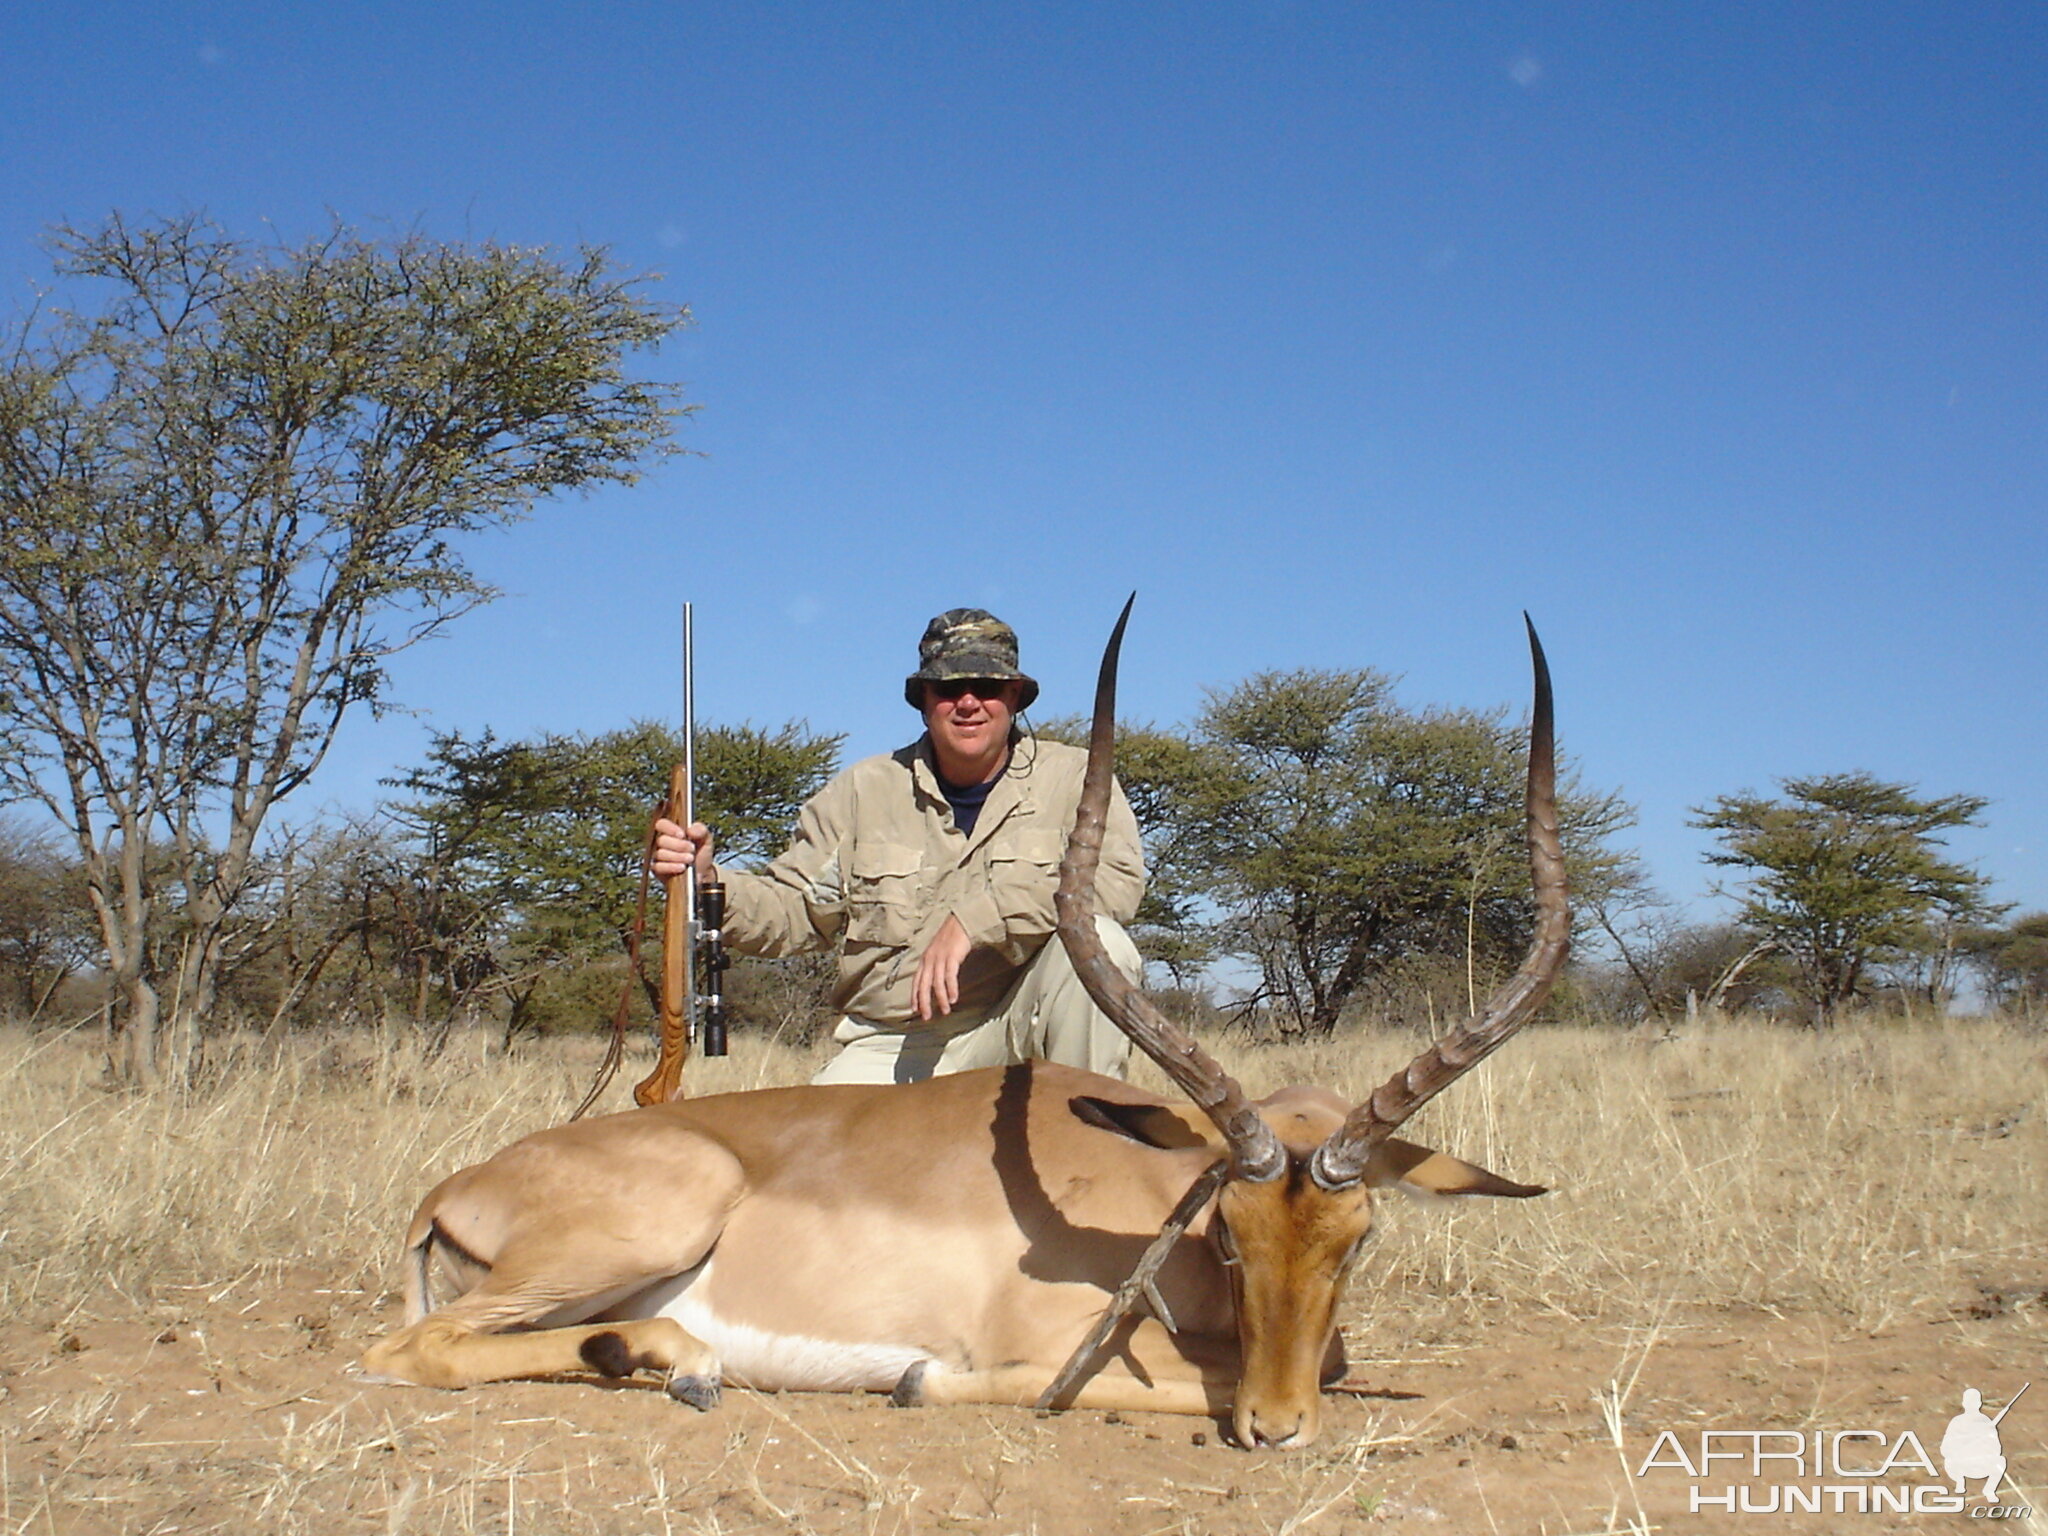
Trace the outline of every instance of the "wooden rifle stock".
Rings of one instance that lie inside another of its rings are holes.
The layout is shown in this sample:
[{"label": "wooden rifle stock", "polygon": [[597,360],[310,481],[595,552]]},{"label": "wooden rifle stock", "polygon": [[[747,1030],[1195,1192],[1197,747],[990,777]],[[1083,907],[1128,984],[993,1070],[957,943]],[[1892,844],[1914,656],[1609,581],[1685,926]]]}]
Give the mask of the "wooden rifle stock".
[{"label": "wooden rifle stock", "polygon": [[[691,1005],[692,969],[691,936],[694,872],[688,871],[666,879],[658,1059],[653,1072],[633,1090],[636,1103],[644,1107],[670,1101],[679,1095],[683,1068],[688,1055]],[[686,766],[679,764],[672,771],[666,814],[688,828],[690,798]]]}]

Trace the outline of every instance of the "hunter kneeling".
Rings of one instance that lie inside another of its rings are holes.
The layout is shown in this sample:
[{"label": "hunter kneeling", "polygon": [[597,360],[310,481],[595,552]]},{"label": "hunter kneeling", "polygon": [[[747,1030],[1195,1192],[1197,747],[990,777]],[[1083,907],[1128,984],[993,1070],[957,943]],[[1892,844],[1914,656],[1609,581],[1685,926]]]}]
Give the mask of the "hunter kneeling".
[{"label": "hunter kneeling", "polygon": [[[762,872],[719,871],[728,891],[722,937],[731,950],[770,958],[838,944],[838,971],[831,1004],[843,1014],[833,1034],[842,1051],[813,1079],[820,1083],[901,1083],[1037,1057],[1118,1077],[1126,1071],[1130,1041],[1089,999],[1054,933],[1058,870],[1080,795],[1086,752],[1027,733],[1016,721],[1038,696],[1038,683],[1020,670],[1015,631],[986,611],[961,607],[932,618],[920,644],[920,668],[905,680],[904,697],[924,717],[925,733],[899,751],[862,760],[838,776],[802,808],[792,845]],[[1135,916],[1146,878],[1135,819],[1120,786],[1113,791],[1099,875],[1097,925],[1113,962],[1135,983],[1143,966],[1123,926]],[[714,837],[707,826],[658,822],[654,871],[667,879],[695,864],[701,879],[713,878]]]}]

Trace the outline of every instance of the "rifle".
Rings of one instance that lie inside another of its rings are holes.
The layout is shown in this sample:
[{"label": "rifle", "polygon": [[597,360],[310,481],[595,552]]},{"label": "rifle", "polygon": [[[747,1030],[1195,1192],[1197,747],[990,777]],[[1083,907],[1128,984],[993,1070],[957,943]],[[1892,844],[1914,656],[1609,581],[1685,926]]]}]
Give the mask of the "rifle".
[{"label": "rifle", "polygon": [[[700,1038],[706,1056],[726,1055],[727,1029],[721,977],[729,963],[722,942],[726,890],[717,878],[698,883],[694,866],[665,882],[664,944],[658,1027],[659,1052],[654,1071],[634,1089],[635,1102],[643,1108],[680,1097],[682,1070],[691,1044]],[[668,794],[656,813],[687,828],[694,820],[695,735],[693,614],[690,603],[683,604],[684,760],[672,770]],[[613,1017],[610,1043],[594,1083],[569,1119],[579,1120],[600,1098],[622,1060],[633,979],[623,985]],[[638,912],[626,938],[632,977],[640,976],[640,946],[644,933],[655,832],[651,825],[643,855]],[[707,984],[700,995],[695,979],[700,954]]]},{"label": "rifle", "polygon": [[[660,996],[659,1055],[653,1072],[633,1090],[639,1106],[666,1102],[680,1095],[682,1069],[691,1043],[699,1043],[706,1057],[727,1054],[727,1028],[721,977],[729,962],[722,943],[725,897],[724,885],[715,877],[699,882],[695,866],[667,879],[663,937],[663,970]],[[683,605],[683,760],[672,771],[664,815],[687,829],[694,821],[695,735],[693,610],[689,602]],[[700,955],[706,983],[701,993],[695,981]]]}]

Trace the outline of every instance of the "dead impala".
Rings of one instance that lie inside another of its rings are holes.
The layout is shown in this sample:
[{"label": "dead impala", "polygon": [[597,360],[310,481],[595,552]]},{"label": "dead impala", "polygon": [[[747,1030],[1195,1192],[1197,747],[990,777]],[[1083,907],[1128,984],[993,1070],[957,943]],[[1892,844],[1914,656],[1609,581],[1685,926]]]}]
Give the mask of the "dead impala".
[{"label": "dead impala", "polygon": [[[1091,892],[1109,794],[1119,622],[1102,664],[1086,785],[1060,876],[1059,930],[1092,996],[1193,1100],[1177,1104],[1116,1080],[1042,1062],[893,1086],[801,1086],[688,1099],[544,1130],[445,1180],[426,1197],[406,1234],[406,1326],[368,1349],[362,1368],[374,1378],[446,1387],[572,1371],[660,1371],[672,1397],[708,1409],[726,1380],[762,1390],[893,1390],[897,1403],[1036,1403],[1149,1250],[1157,1270],[1142,1281],[1151,1315],[1121,1315],[1104,1348],[1059,1382],[1056,1405],[1228,1416],[1244,1447],[1306,1445],[1319,1431],[1321,1386],[1344,1371],[1335,1317],[1348,1271],[1372,1225],[1372,1190],[1394,1184],[1434,1194],[1534,1195],[1540,1192],[1390,1134],[1522,1025],[1545,997],[1564,963],[1570,926],[1555,808],[1550,686],[1540,647],[1530,631],[1536,679],[1527,794],[1528,837],[1538,916],[1528,957],[1478,1016],[1450,1032],[1355,1107],[1321,1087],[1288,1087],[1257,1102],[1118,973],[1099,947]],[[429,1274],[438,1262],[462,1293],[436,1309]],[[1155,1244],[1172,1213],[1183,1226],[1199,1210],[1186,1236]]]}]

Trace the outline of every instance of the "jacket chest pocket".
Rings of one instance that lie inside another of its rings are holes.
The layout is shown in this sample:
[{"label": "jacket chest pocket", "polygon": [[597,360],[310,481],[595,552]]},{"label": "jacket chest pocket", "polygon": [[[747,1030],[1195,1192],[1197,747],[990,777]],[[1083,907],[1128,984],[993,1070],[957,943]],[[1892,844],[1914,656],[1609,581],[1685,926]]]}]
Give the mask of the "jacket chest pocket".
[{"label": "jacket chest pocket", "polygon": [[1009,911],[1039,902],[1049,904],[1064,851],[1064,839],[1054,831],[1030,828],[991,846],[988,852],[989,879],[999,904]]},{"label": "jacket chest pocket", "polygon": [[858,844],[852,853],[847,890],[847,938],[850,942],[891,947],[907,947],[915,931],[923,860],[921,850],[901,845],[871,842]]}]

